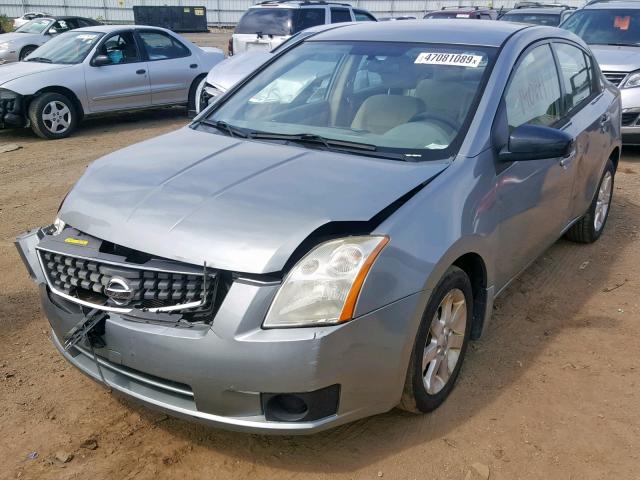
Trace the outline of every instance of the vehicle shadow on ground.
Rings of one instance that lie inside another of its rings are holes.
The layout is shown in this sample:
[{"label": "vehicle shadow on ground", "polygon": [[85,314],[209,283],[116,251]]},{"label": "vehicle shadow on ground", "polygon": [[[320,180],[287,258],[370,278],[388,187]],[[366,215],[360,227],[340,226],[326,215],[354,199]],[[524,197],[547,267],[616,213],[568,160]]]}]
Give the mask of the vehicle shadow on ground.
[{"label": "vehicle shadow on ground", "polygon": [[[442,407],[432,414],[419,416],[395,410],[310,436],[266,436],[229,432],[170,418],[159,423],[158,427],[189,442],[241,461],[297,472],[346,472],[356,470],[400,451],[434,440],[444,440],[468,419],[482,414],[493,401],[516,382],[548,347],[552,346],[556,335],[567,330],[588,329],[603,331],[618,328],[619,320],[612,316],[594,316],[585,313],[584,305],[596,294],[606,292],[614,280],[614,268],[619,267],[624,250],[633,240],[633,232],[627,228],[640,218],[640,207],[619,196],[614,201],[606,231],[600,241],[592,245],[580,245],[561,240],[548,250],[516,280],[496,303],[493,320],[481,340],[472,344],[456,389]],[[157,416],[147,409],[122,400],[124,404],[152,422]],[[590,268],[583,267],[586,260]]]}]

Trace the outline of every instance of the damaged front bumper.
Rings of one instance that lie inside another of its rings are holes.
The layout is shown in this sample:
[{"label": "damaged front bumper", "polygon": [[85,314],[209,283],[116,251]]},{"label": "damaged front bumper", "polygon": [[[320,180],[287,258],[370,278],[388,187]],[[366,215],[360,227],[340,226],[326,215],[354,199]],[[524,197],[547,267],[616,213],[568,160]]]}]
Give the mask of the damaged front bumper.
[{"label": "damaged front bumper", "polygon": [[96,381],[103,382],[115,391],[176,416],[234,430],[284,434],[309,433],[389,410],[398,403],[404,382],[408,360],[426,292],[417,293],[340,326],[281,329],[262,329],[262,322],[279,286],[279,282],[264,282],[238,277],[234,279],[210,322],[154,322],[113,311],[105,312],[106,317],[101,333],[101,345],[95,346],[95,359],[86,340],[65,351],[62,345],[68,332],[87,315],[87,307],[55,294],[40,265],[37,247],[49,235],[45,229],[22,235],[15,243],[32,277],[39,285],[41,301],[52,328],[54,344],[67,360]]},{"label": "damaged front bumper", "polygon": [[24,109],[24,97],[12,91],[5,89],[0,89],[0,128],[4,128],[23,127],[27,125],[26,117]]}]

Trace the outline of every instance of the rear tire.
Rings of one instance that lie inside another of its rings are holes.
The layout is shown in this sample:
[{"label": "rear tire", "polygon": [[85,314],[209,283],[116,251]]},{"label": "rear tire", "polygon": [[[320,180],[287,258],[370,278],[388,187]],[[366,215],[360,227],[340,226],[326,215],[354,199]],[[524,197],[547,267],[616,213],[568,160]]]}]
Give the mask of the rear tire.
[{"label": "rear tire", "polygon": [[61,94],[52,92],[47,92],[35,98],[28,107],[28,114],[32,130],[40,137],[46,139],[59,139],[68,137],[76,128],[78,120],[78,114],[72,101],[67,97]]},{"label": "rear tire", "polygon": [[452,390],[461,368],[467,348],[471,329],[473,298],[470,280],[464,271],[452,265],[447,271],[432,294],[423,316],[416,338],[411,356],[401,400],[398,408],[415,413],[426,413],[434,410],[443,403]]},{"label": "rear tire", "polygon": [[604,230],[607,221],[613,194],[615,173],[615,168],[611,160],[608,160],[605,170],[600,180],[596,193],[587,213],[568,230],[566,234],[566,239],[579,243],[592,243],[598,240]]},{"label": "rear tire", "polygon": [[39,47],[35,46],[29,45],[31,46],[25,46],[21,51],[19,55],[19,60],[22,61],[29,55]]}]

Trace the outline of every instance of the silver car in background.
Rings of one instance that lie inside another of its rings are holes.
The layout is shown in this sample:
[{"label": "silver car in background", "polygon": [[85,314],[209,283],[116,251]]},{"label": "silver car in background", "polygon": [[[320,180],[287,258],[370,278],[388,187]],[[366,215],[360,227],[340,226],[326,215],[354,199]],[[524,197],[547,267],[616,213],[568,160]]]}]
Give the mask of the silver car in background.
[{"label": "silver car in background", "polygon": [[243,80],[259,67],[272,58],[276,54],[300,42],[306,38],[321,32],[343,27],[352,23],[342,23],[338,24],[330,24],[311,27],[295,34],[270,51],[255,50],[231,56],[217,64],[201,82],[196,93],[196,113],[199,114],[202,110],[215,101],[224,93]]},{"label": "silver car in background", "polygon": [[13,28],[16,29],[27,23],[32,20],[38,18],[49,17],[53,16],[49,13],[43,12],[27,12],[21,16],[14,19],[13,22]]},{"label": "silver car in background", "polygon": [[599,64],[604,76],[621,90],[622,106],[622,139],[625,144],[640,145],[640,3],[631,1],[593,1],[570,16],[561,26],[581,37],[589,46]]},{"label": "silver car in background", "polygon": [[[602,77],[586,45],[575,34],[556,28],[501,22],[468,22],[457,20],[422,20],[352,25],[319,33],[280,53],[210,107],[189,126],[111,154],[92,163],[66,197],[52,225],[21,235],[16,244],[40,291],[42,304],[53,330],[52,341],[66,359],[90,377],[126,395],[178,416],[236,430],[272,433],[311,433],[400,406],[415,413],[434,411],[452,391],[470,341],[480,337],[490,318],[494,300],[527,265],[564,234],[574,242],[596,242],[606,225],[620,150],[620,93]],[[321,71],[312,81],[288,90],[292,71]]]},{"label": "silver car in background", "polygon": [[0,64],[19,61],[24,59],[37,48],[56,36],[68,31],[80,28],[100,25],[100,23],[92,19],[80,17],[73,17],[66,16],[62,17],[47,17],[34,19],[22,25],[13,32],[0,34]]},{"label": "silver car in background", "polygon": [[217,48],[200,47],[165,29],[143,26],[96,26],[68,32],[57,37],[35,51],[22,62],[0,66],[0,127],[31,127],[36,134],[45,139],[64,138],[73,132],[82,118],[101,113],[169,105],[187,105],[194,109],[197,86],[211,68],[225,57],[223,52]]}]

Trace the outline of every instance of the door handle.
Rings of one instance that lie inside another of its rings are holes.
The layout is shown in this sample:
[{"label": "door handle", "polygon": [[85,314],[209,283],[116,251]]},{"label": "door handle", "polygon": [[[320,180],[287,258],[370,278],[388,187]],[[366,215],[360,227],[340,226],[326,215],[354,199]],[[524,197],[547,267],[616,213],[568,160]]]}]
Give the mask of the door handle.
[{"label": "door handle", "polygon": [[146,72],[146,70],[144,69],[140,69],[136,71],[136,74],[141,75],[145,74]]},{"label": "door handle", "polygon": [[196,69],[198,66],[198,64],[191,64],[190,67],[192,69]]}]

